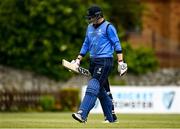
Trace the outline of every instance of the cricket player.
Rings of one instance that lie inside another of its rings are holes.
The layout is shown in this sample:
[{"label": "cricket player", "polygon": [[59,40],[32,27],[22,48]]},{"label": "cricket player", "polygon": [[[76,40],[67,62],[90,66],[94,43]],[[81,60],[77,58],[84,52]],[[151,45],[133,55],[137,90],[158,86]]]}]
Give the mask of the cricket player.
[{"label": "cricket player", "polygon": [[127,64],[123,62],[123,57],[122,50],[118,36],[115,27],[110,23],[103,18],[103,14],[102,10],[99,6],[95,5],[93,5],[88,9],[87,14],[87,18],[89,22],[89,24],[87,28],[86,33],[85,39],[81,48],[80,53],[75,60],[72,61],[78,68],[82,59],[86,54],[88,51],[90,54],[90,65],[89,70],[92,76],[92,77],[88,82],[87,88],[85,94],[85,95],[80,105],[79,109],[77,113],[73,113],[72,116],[74,119],[84,124],[87,120],[88,115],[90,111],[94,106],[97,99],[97,97],[100,101],[103,111],[105,117],[105,121],[108,123],[116,122],[117,118],[114,112],[114,107],[112,101],[113,99],[110,90],[108,78],[109,74],[112,69],[113,65],[113,55],[114,51],[116,52],[118,61],[117,60],[118,66],[118,71],[120,74],[120,76],[124,74],[127,70]]}]

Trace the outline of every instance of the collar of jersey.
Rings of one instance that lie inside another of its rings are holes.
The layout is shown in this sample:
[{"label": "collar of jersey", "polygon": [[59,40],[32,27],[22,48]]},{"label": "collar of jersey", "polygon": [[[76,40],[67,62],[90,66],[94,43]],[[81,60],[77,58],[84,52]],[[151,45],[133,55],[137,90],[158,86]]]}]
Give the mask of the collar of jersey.
[{"label": "collar of jersey", "polygon": [[93,24],[93,27],[96,29],[102,24],[106,21],[104,19],[101,23],[97,24]]}]

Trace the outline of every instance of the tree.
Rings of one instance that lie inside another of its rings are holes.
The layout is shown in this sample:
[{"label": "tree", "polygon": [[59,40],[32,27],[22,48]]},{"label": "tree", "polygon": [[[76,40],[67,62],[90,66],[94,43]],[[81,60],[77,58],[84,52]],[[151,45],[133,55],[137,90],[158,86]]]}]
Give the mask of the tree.
[{"label": "tree", "polygon": [[132,31],[136,31],[141,29],[141,14],[143,10],[144,7],[139,0],[123,0],[117,1],[119,0],[114,0],[108,1],[110,0],[104,0],[111,5],[110,18],[113,23],[117,26],[121,33],[120,37],[127,36],[125,32]]},{"label": "tree", "polygon": [[[5,0],[0,2],[0,29],[1,33],[0,38],[0,63],[4,65],[8,65],[12,67],[29,70],[31,70],[37,73],[46,75],[55,79],[64,79],[70,76],[68,74],[60,64],[63,58],[71,59],[75,58],[75,55],[78,54],[79,50],[84,38],[86,26],[85,19],[83,16],[85,16],[87,7],[92,3],[92,1],[86,2],[82,0],[19,0]],[[97,0],[97,4],[101,2],[101,0]]]},{"label": "tree", "polygon": [[[119,1],[95,0],[29,0],[1,0],[0,5],[0,64],[6,65],[17,68],[22,69],[33,71],[37,73],[45,75],[54,79],[61,80],[68,79],[71,74],[65,70],[60,64],[62,59],[64,58],[69,60],[74,59],[77,55],[83,42],[87,24],[84,17],[86,15],[86,11],[89,6],[94,3],[100,5],[103,9],[104,14],[106,19],[111,19],[113,24],[118,27],[120,33],[120,37],[125,32],[121,30],[123,27],[123,30],[134,28],[140,24],[140,20],[139,15],[140,15],[141,7],[138,3],[138,0],[123,0]],[[133,67],[137,67],[137,65],[131,63],[138,63],[131,61],[130,69],[133,71]],[[144,65],[141,63],[143,67],[149,66],[149,64],[153,64],[154,60],[150,61]],[[87,66],[88,59],[87,55],[82,64]],[[135,54],[128,54],[127,60],[136,59],[130,56]],[[137,73],[143,71],[140,69],[139,71],[134,71]],[[140,56],[145,54],[140,52]],[[128,52],[132,53],[131,51]]]}]

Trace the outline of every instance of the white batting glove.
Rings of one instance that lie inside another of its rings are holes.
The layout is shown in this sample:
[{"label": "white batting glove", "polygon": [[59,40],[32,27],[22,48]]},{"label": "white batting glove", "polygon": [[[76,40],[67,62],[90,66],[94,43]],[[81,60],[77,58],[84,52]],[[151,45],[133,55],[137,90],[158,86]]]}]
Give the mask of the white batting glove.
[{"label": "white batting glove", "polygon": [[77,60],[73,60],[72,59],[71,64],[73,64],[78,68],[80,65],[80,59],[75,59]]},{"label": "white batting glove", "polygon": [[123,61],[119,61],[121,62],[118,62],[118,71],[120,74],[120,76],[122,76],[127,72],[128,66],[127,68],[127,63],[124,63]]}]

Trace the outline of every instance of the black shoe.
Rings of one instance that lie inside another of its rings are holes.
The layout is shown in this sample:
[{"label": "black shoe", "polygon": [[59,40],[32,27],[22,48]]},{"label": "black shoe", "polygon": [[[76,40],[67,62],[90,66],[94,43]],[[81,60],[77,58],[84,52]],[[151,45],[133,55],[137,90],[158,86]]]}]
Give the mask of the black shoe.
[{"label": "black shoe", "polygon": [[119,122],[115,113],[112,114],[113,118],[113,121],[111,122],[108,120],[107,120],[106,116],[103,122],[101,123],[119,123]]},{"label": "black shoe", "polygon": [[117,122],[118,121],[117,118],[116,114],[112,114],[114,122]]},{"label": "black shoe", "polygon": [[72,116],[73,118],[81,123],[86,123],[86,120],[83,120],[81,114],[77,113],[73,113]]}]

